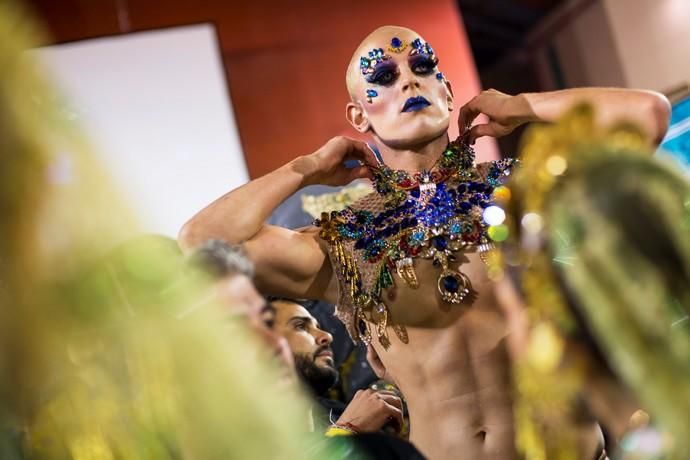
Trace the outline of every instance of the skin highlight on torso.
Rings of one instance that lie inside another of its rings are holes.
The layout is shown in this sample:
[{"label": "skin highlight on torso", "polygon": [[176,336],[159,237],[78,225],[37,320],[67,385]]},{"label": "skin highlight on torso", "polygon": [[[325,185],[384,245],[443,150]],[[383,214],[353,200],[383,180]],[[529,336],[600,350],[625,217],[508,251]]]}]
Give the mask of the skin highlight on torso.
[{"label": "skin highlight on torso", "polygon": [[392,320],[406,325],[410,343],[404,344],[390,332],[391,344],[386,351],[374,338],[372,343],[391,376],[395,379],[407,401],[410,415],[411,441],[431,459],[473,458],[480,459],[514,459],[511,387],[508,356],[505,347],[506,326],[493,296],[483,263],[476,252],[465,255],[469,260],[460,267],[472,280],[477,296],[472,305],[454,305],[449,307],[441,298],[436,288],[437,269],[428,261],[418,261],[417,273],[420,280],[420,287],[414,291],[406,286],[399,286],[396,300],[387,302]]}]

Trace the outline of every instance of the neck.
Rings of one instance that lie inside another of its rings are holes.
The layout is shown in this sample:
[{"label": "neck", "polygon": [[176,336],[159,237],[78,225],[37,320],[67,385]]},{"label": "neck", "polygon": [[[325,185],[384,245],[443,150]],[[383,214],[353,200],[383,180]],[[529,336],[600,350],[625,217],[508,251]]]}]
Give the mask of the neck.
[{"label": "neck", "polygon": [[417,172],[423,170],[430,170],[450,141],[446,131],[442,135],[430,141],[416,145],[403,148],[393,147],[386,144],[377,137],[375,137],[374,141],[385,163],[393,169],[404,170],[410,172]]}]

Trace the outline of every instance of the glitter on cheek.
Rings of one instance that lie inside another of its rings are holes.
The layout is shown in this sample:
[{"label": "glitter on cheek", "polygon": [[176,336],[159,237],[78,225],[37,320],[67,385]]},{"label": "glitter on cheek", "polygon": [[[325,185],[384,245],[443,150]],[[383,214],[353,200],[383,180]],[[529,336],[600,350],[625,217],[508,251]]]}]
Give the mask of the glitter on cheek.
[{"label": "glitter on cheek", "polygon": [[378,96],[378,92],[376,90],[372,89],[367,89],[366,91],[367,101],[368,103],[372,103],[373,98],[377,97]]},{"label": "glitter on cheek", "polygon": [[443,73],[441,72],[437,72],[436,75],[437,80],[442,81],[442,83],[445,79],[445,77]]}]

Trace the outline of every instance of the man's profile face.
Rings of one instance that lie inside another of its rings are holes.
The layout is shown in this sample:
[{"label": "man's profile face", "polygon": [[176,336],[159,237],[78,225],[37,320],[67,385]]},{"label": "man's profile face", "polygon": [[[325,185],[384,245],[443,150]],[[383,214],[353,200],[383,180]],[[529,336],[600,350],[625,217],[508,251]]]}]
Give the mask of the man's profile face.
[{"label": "man's profile face", "polygon": [[[265,301],[264,297],[259,294],[250,278],[243,274],[233,274],[218,281],[215,286],[215,295],[217,299],[225,309],[229,317],[245,321],[250,328],[265,346],[278,363],[280,368],[284,370],[284,377],[289,380],[294,374],[294,364],[293,357],[286,340],[273,330],[276,314],[274,308]],[[256,359],[263,359],[262,355]]]},{"label": "man's profile face", "polygon": [[[354,104],[359,106],[367,123],[357,126],[356,118],[350,122],[360,131],[370,129],[384,144],[398,148],[410,147],[433,140],[446,133],[450,122],[449,112],[452,107],[452,96],[445,79],[437,68],[438,60],[431,46],[415,32],[404,28],[388,26],[377,30],[364,40],[355,53],[348,69],[348,87]],[[348,108],[348,118],[351,112]]]},{"label": "man's profile face", "polygon": [[271,302],[276,312],[274,330],[280,335],[286,339],[294,357],[297,372],[307,384],[311,386],[317,394],[322,394],[337,382],[338,373],[335,368],[331,346],[332,340],[331,334],[320,329],[317,321],[304,307],[296,303],[284,300],[278,300]]}]

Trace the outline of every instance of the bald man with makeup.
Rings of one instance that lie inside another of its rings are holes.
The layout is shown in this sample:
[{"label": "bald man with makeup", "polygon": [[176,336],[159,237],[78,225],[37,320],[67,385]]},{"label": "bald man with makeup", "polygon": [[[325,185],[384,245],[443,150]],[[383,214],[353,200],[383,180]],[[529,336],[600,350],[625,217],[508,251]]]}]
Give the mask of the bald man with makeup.
[{"label": "bald man with makeup", "polygon": [[[552,122],[580,101],[591,103],[601,124],[624,118],[641,126],[651,143],[658,143],[667,128],[670,107],[664,97],[648,91],[590,88],[511,96],[494,90],[484,91],[458,109],[462,140],[451,144],[447,132],[456,103],[433,48],[416,31],[396,26],[383,26],[372,33],[358,46],[347,69],[346,84],[352,100],[346,105],[346,118],[357,132],[369,134],[374,152],[365,143],[343,137],[333,138],[313,153],[301,156],[272,172],[222,196],[193,217],[181,230],[180,245],[188,250],[213,237],[243,244],[256,267],[256,282],[262,291],[280,296],[323,299],[338,305],[337,312],[354,339],[369,342],[381,370],[397,383],[408,403],[412,442],[430,459],[516,459],[509,364],[505,346],[507,330],[483,260],[491,247],[478,216],[488,204],[486,200],[511,165],[499,162],[474,166],[470,145],[480,136],[504,136],[526,122]],[[342,212],[325,216],[314,226],[295,231],[264,224],[274,209],[298,189],[311,184],[343,185],[360,178],[374,178],[377,190]],[[595,424],[584,424],[581,458],[596,458],[600,451],[600,434]],[[361,165],[350,169],[344,165],[345,159],[358,159]],[[489,119],[486,123],[471,125],[481,113]]]}]

